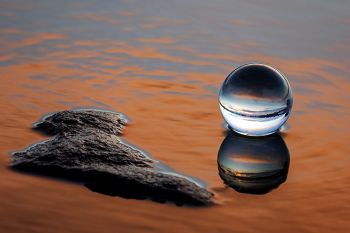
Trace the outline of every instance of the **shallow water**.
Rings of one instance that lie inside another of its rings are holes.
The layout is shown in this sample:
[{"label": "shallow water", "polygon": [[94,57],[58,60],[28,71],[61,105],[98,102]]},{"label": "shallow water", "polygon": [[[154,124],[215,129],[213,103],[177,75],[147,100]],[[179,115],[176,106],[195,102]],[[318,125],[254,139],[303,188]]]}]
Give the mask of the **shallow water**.
[{"label": "shallow water", "polygon": [[[94,1],[61,1],[57,3],[46,1],[0,1],[0,138],[0,222],[1,232],[187,232],[332,232],[349,232],[350,198],[349,144],[350,82],[350,47],[348,43],[350,35],[349,1],[242,1],[152,1],[126,1]],[[145,200],[137,200],[106,196],[92,192],[77,184],[18,173],[9,169],[10,152],[21,149],[46,137],[31,130],[31,125],[45,113],[79,107],[92,107],[123,112],[131,118],[131,124],[125,130],[125,139],[141,148],[179,172],[201,178],[215,194],[218,205],[208,208],[177,207],[171,204],[160,204]],[[218,173],[217,160],[218,151],[225,136],[222,119],[218,106],[218,91],[222,82],[233,68],[248,62],[266,63],[282,71],[287,77],[293,89],[294,105],[287,129],[282,135],[291,156],[287,180],[277,188],[264,195],[243,194],[225,186]]]}]

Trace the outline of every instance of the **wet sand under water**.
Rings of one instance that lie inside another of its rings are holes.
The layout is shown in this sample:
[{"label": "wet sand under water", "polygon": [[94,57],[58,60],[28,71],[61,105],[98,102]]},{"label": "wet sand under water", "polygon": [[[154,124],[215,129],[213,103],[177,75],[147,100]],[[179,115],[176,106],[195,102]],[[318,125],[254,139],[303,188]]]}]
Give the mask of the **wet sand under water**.
[{"label": "wet sand under water", "polygon": [[[112,3],[100,3],[89,1],[78,3],[63,2],[58,5],[41,1],[24,4],[19,1],[0,1],[0,109],[0,226],[1,232],[249,232],[350,232],[350,177],[349,162],[350,66],[349,60],[350,50],[347,40],[350,35],[349,4],[317,1],[287,3],[269,1],[237,2],[223,1],[217,4],[193,0],[188,2],[166,3],[155,1],[151,4],[123,1]],[[131,118],[131,122],[124,132],[124,138],[181,173],[196,177],[206,182],[209,189],[215,193],[217,205],[207,208],[179,207],[175,205],[107,196],[92,192],[79,184],[14,172],[9,168],[10,152],[21,149],[46,137],[31,130],[31,125],[45,113],[79,107],[94,107],[122,112]],[[294,103],[292,116],[288,121],[289,128],[283,137],[290,154],[290,165],[287,180],[276,189],[264,195],[256,195],[239,193],[224,185],[218,174],[217,159],[218,150],[225,137],[218,105],[217,92],[223,80],[233,67],[251,61],[263,62],[278,68],[287,76],[293,89]]]}]

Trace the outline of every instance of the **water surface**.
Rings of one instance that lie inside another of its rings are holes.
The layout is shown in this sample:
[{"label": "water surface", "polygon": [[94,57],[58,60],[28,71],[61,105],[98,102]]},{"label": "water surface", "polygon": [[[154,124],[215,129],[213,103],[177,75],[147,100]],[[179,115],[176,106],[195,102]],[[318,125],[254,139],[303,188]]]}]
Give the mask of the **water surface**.
[{"label": "water surface", "polygon": [[[286,1],[230,0],[210,1],[197,0],[163,1],[158,0],[142,1],[8,1],[0,0],[0,7],[0,176],[0,226],[2,232],[216,232],[350,232],[350,198],[349,144],[350,86],[350,47],[348,41],[350,37],[350,1]],[[201,209],[100,195],[75,184],[17,173],[8,168],[11,151],[21,149],[46,137],[29,129],[42,114],[78,107],[93,107],[122,112],[131,117],[131,125],[124,130],[126,140],[144,149],[154,157],[182,173],[202,179],[215,194],[219,206]],[[262,62],[277,68],[285,74],[293,88],[294,102],[292,115],[288,121],[289,130],[282,135],[290,154],[290,163],[287,180],[276,189],[264,195],[241,194],[224,185],[218,174],[216,161],[219,148],[225,137],[222,127],[223,121],[218,108],[218,91],[222,82],[232,69],[247,62]]]}]

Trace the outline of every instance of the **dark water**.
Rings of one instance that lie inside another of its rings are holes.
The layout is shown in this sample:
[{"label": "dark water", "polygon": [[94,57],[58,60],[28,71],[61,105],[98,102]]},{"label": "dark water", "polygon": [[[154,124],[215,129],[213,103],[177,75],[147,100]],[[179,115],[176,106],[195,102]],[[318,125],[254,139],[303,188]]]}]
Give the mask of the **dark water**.
[{"label": "dark water", "polygon": [[[202,1],[129,1],[0,1],[0,152],[0,224],[1,232],[198,232],[349,232],[350,198],[349,144],[350,84],[350,47],[348,41],[350,37],[350,2],[346,1]],[[218,205],[201,209],[100,195],[75,184],[17,173],[9,169],[9,153],[46,138],[30,129],[32,123],[45,113],[78,107],[94,107],[123,112],[131,118],[131,125],[124,130],[126,140],[144,149],[154,157],[180,172],[202,179],[215,194]],[[290,161],[287,180],[276,189],[263,195],[240,193],[223,184],[217,168],[217,157],[220,146],[225,137],[222,126],[223,121],[218,108],[218,89],[232,68],[248,62],[262,62],[277,68],[286,75],[293,89],[294,101],[292,114],[288,122],[288,130],[282,135],[290,156]]]}]

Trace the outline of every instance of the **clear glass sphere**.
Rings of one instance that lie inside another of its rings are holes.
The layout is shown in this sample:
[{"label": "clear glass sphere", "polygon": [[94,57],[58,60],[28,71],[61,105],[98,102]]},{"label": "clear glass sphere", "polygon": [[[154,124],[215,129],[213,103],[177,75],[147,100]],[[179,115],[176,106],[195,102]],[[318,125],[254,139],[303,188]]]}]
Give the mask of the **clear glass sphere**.
[{"label": "clear glass sphere", "polygon": [[217,158],[219,174],[223,181],[228,185],[236,190],[236,191],[248,193],[265,193],[277,187],[286,180],[288,172],[290,158],[288,148],[280,135],[276,134],[261,138],[242,136],[233,132],[229,132],[220,147]]},{"label": "clear glass sphere", "polygon": [[248,64],[237,68],[228,75],[221,88],[219,96],[220,110],[225,120],[232,130],[240,134],[251,136],[263,136],[275,133],[288,119],[292,107],[293,101],[291,88],[286,78],[277,70],[269,66],[261,64]]}]

